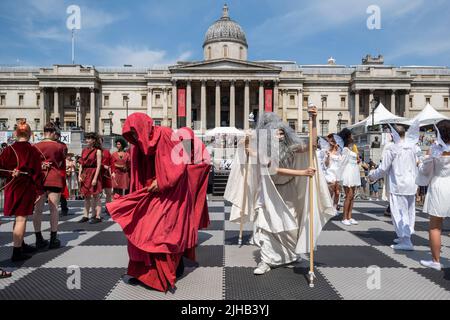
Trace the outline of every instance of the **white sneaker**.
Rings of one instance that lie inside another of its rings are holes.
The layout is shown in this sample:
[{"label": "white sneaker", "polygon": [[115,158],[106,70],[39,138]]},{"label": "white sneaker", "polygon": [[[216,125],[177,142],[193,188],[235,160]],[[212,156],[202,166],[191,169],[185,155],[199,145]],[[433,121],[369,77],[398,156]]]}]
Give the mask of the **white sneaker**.
[{"label": "white sneaker", "polygon": [[396,250],[410,251],[414,251],[414,246],[412,244],[404,243],[401,242],[401,243],[389,246],[393,249]]},{"label": "white sneaker", "polygon": [[262,262],[259,263],[257,267],[254,271],[254,275],[262,275],[270,271],[271,269],[269,265],[262,261]]},{"label": "white sneaker", "polygon": [[350,225],[358,225],[358,222],[354,219],[352,218],[348,221],[352,224]]},{"label": "white sneaker", "polygon": [[401,243],[401,239],[399,238],[397,238],[392,241],[396,244],[397,244]]},{"label": "white sneaker", "polygon": [[350,220],[342,220],[341,223],[347,226],[351,226],[351,224]]},{"label": "white sneaker", "polygon": [[421,260],[420,262],[423,266],[434,269],[441,272],[442,266],[440,263],[429,260]]}]

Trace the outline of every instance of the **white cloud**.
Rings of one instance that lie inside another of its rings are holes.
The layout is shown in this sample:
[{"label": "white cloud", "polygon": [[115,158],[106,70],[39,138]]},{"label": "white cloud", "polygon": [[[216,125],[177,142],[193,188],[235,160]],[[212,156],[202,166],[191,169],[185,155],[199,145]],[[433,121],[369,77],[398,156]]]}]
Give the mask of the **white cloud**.
[{"label": "white cloud", "polygon": [[123,46],[109,47],[101,46],[101,51],[104,57],[104,61],[105,65],[116,66],[121,66],[125,64],[129,64],[135,67],[150,67],[156,65],[168,65],[173,64],[180,60],[185,60],[190,58],[192,54],[190,51],[183,52],[176,58],[170,58],[165,50],[156,50],[145,47],[131,47]]}]

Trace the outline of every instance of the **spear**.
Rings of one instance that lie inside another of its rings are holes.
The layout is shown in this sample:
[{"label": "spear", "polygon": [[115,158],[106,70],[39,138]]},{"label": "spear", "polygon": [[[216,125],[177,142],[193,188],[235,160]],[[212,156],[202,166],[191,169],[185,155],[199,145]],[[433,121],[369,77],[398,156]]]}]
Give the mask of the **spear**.
[{"label": "spear", "polygon": [[[0,169],[0,172],[14,173],[16,171],[12,170]],[[28,172],[23,172],[19,171],[18,173],[24,175],[28,175]]]}]

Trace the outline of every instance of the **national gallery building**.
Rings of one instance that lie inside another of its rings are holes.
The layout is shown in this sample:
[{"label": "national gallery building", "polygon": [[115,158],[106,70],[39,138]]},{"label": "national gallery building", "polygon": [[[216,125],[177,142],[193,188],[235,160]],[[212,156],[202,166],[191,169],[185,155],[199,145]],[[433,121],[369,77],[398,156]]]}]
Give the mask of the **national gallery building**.
[{"label": "national gallery building", "polygon": [[320,65],[302,65],[292,61],[251,61],[247,60],[249,47],[245,33],[241,26],[230,18],[228,7],[224,6],[221,18],[212,24],[207,31],[203,44],[203,61],[183,61],[171,66],[162,66],[157,68],[115,67],[100,67],[76,65],[55,65],[51,67],[0,67],[0,130],[11,130],[19,119],[26,118],[34,130],[40,130],[48,120],[58,121],[64,130],[80,126],[86,131],[96,131],[102,134],[121,133],[121,128],[128,114],[142,112],[149,114],[157,124],[176,128],[189,125],[199,134],[216,127],[235,127],[241,129],[250,128],[249,116],[252,112],[256,119],[264,112],[275,112],[300,133],[307,130],[307,108],[309,100],[318,106],[319,133],[324,135],[366,118],[371,112],[370,101],[377,100],[396,115],[411,117],[421,111],[427,102],[444,115],[450,116],[449,100],[450,92],[450,69],[445,67],[409,66],[400,67],[384,64],[383,56],[373,57],[369,55],[362,59],[361,64],[350,66],[340,65],[332,58]]}]

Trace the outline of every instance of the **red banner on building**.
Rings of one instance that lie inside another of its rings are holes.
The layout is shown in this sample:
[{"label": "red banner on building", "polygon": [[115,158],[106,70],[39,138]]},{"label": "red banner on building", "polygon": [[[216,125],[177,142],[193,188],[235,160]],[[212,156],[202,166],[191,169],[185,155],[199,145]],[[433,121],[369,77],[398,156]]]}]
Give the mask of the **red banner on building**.
[{"label": "red banner on building", "polygon": [[273,112],[273,89],[265,89],[265,112]]},{"label": "red banner on building", "polygon": [[186,117],[186,89],[184,88],[178,88],[177,94],[178,106],[178,117]]}]

